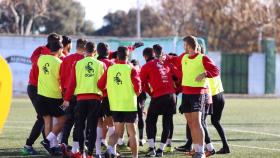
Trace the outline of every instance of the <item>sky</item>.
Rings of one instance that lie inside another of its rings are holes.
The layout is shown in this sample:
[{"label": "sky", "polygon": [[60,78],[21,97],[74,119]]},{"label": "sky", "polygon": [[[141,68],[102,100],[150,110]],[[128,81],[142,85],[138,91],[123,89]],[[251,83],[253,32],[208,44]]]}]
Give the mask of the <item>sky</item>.
[{"label": "sky", "polygon": [[[94,24],[94,28],[97,29],[103,26],[103,17],[109,12],[114,12],[117,10],[122,10],[127,11],[131,8],[136,8],[137,4],[137,0],[75,0],[81,3],[85,8],[86,13],[86,17],[84,17],[88,20],[91,20]],[[139,0],[140,2],[140,6],[142,7],[146,4],[152,4],[154,0]]]}]

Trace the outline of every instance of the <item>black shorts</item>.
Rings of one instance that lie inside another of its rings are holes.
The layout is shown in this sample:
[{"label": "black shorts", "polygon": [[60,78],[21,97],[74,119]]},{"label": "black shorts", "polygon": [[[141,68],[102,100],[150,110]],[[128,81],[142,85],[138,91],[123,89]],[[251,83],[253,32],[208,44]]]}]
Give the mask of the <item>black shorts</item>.
[{"label": "black shorts", "polygon": [[183,113],[200,112],[202,112],[206,109],[204,108],[206,99],[205,100],[206,95],[204,94],[182,94],[182,101],[181,106],[180,108]]},{"label": "black shorts", "polygon": [[151,99],[150,104],[148,109],[148,113],[151,113],[159,115],[168,114],[175,114],[176,112],[176,95],[174,94],[168,94],[159,97],[153,98]]},{"label": "black shorts", "polygon": [[63,102],[63,99],[59,99],[49,98],[44,96],[38,95],[39,104],[38,109],[38,114],[42,116],[46,116],[49,115],[53,117],[59,117],[65,115],[65,111],[60,108]]},{"label": "black shorts", "polygon": [[136,123],[137,119],[137,111],[133,112],[126,112],[112,111],[112,115],[113,119],[114,122],[127,123]]},{"label": "black shorts", "polygon": [[39,101],[37,91],[37,87],[32,85],[28,85],[27,90],[28,95],[36,112],[37,113],[37,117],[38,119],[42,117],[43,116],[39,115],[38,110],[39,112]]},{"label": "black shorts", "polygon": [[108,97],[107,97],[103,98],[103,99],[101,103],[101,110],[100,117],[108,117],[112,116],[112,113],[110,109],[109,101]]}]

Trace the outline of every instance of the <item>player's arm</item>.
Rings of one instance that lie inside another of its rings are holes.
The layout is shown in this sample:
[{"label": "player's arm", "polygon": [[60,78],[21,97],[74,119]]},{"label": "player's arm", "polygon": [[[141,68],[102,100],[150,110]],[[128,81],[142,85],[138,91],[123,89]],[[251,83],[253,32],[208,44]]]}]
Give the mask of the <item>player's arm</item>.
[{"label": "player's arm", "polygon": [[[126,47],[128,48],[128,51],[130,55],[135,49],[140,47],[144,45],[144,43],[142,42],[137,42],[135,43],[134,44],[134,45]],[[116,55],[117,51],[110,51],[109,53],[109,57],[107,58],[111,59],[116,58]]]},{"label": "player's arm", "polygon": [[60,75],[59,75],[61,80],[60,81],[63,94],[65,94],[65,89],[64,88],[65,84],[65,80],[64,75],[65,65],[64,67],[65,63],[64,65],[65,62],[62,62],[60,66],[60,72],[59,70]]},{"label": "player's arm", "polygon": [[141,85],[141,80],[139,74],[135,68],[133,68],[131,74],[131,78],[134,88],[134,90],[137,95],[138,97],[139,95],[140,94],[142,90]]},{"label": "player's arm", "polygon": [[64,96],[64,101],[63,105],[66,106],[68,106],[72,96],[73,96],[76,86],[76,76],[75,63],[72,67],[70,78],[70,81],[68,86],[67,87],[66,92]]},{"label": "player's arm", "polygon": [[39,58],[40,54],[41,56],[41,51],[42,49],[43,48],[39,47],[35,49],[32,54],[30,58],[32,63],[36,63]]},{"label": "player's arm", "polygon": [[148,85],[148,74],[147,67],[143,66],[141,69],[140,74],[140,78],[142,82],[142,87],[143,91],[147,93],[151,96],[151,91],[149,86]]},{"label": "player's arm", "polygon": [[97,85],[100,90],[102,90],[106,89],[107,80],[107,76],[108,68],[103,74],[99,80],[98,79],[98,84]]},{"label": "player's arm", "polygon": [[219,69],[209,57],[205,56],[203,56],[203,60],[202,58],[204,69],[205,67],[205,72],[197,76],[196,81],[200,81],[204,79],[205,78],[213,78],[219,75],[220,72]]}]

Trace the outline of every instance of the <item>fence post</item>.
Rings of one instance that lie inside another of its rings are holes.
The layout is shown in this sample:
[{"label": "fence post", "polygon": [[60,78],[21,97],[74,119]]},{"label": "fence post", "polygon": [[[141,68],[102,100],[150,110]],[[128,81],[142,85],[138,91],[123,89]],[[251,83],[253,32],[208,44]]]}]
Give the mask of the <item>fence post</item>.
[{"label": "fence post", "polygon": [[276,75],[275,77],[276,63],[276,53],[275,55],[276,50],[276,46],[275,39],[271,38],[267,38],[262,40],[262,52],[266,53],[265,54],[265,94],[274,94],[275,92],[275,83]]}]

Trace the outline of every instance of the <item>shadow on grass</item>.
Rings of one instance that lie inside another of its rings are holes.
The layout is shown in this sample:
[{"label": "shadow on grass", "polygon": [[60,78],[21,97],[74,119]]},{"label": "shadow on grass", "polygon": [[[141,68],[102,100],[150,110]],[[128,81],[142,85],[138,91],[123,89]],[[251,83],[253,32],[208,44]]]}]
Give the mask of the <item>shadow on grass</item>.
[{"label": "shadow on grass", "polygon": [[0,157],[16,157],[14,158],[19,157],[27,157],[38,158],[36,157],[41,158],[48,158],[50,157],[43,148],[36,148],[36,152],[37,150],[39,154],[37,155],[29,156],[31,155],[26,156],[22,154],[21,150],[23,149],[21,148],[6,148],[4,149],[0,149]]}]

